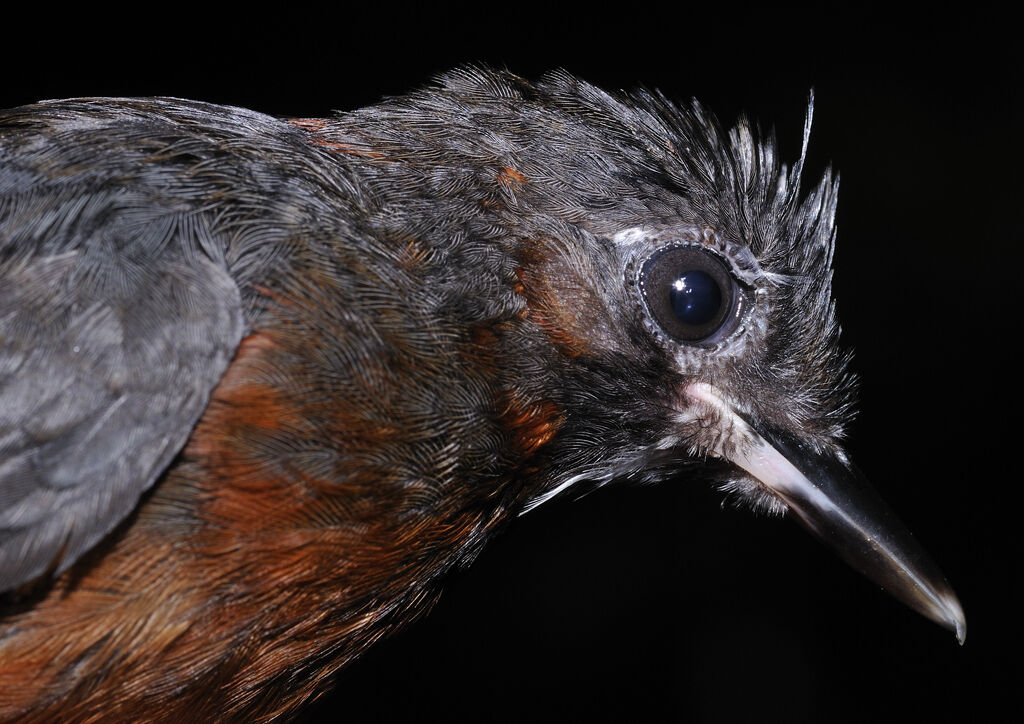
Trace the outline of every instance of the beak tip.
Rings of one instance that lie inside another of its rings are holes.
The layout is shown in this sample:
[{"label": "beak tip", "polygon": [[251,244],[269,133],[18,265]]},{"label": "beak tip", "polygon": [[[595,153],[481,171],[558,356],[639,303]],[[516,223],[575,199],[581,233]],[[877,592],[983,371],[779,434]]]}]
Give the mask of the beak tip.
[{"label": "beak tip", "polygon": [[951,621],[958,642],[962,647],[966,640],[966,619],[964,614],[959,605],[957,605],[954,616]]},{"label": "beak tip", "polygon": [[948,629],[953,631],[959,644],[964,645],[966,638],[966,618],[961,605],[956,596],[949,590],[949,594],[941,597],[941,606],[936,612],[935,620]]}]

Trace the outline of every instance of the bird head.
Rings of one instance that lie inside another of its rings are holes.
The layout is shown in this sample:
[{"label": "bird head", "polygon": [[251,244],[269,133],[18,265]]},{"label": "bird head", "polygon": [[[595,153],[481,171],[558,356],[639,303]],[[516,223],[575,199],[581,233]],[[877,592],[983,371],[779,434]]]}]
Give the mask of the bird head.
[{"label": "bird head", "polygon": [[[389,193],[423,178],[423,164],[443,158],[446,199],[456,190],[461,204],[478,188],[497,189],[497,198],[479,198],[470,229],[451,208],[415,208],[421,197],[404,200],[402,219],[428,219],[416,233],[492,237],[506,264],[495,275],[510,280],[512,321],[501,327],[504,372],[511,402],[504,412],[520,453],[529,452],[520,510],[527,511],[567,490],[619,480],[654,481],[688,468],[757,510],[789,514],[858,569],[918,611],[965,637],[963,610],[943,576],[846,457],[841,442],[854,405],[855,379],[848,369],[850,353],[842,347],[831,286],[838,180],[830,171],[803,196],[800,189],[814,105],[809,102],[800,157],[791,168],[778,161],[773,136],[763,136],[744,119],[728,132],[696,101],[682,108],[651,92],[612,95],[560,72],[532,85],[506,74],[461,70],[443,77],[438,88],[347,117],[345,143],[352,144],[376,124],[373,147],[380,153],[416,158],[414,175],[404,184],[388,173]],[[491,168],[488,185],[468,177]]]}]

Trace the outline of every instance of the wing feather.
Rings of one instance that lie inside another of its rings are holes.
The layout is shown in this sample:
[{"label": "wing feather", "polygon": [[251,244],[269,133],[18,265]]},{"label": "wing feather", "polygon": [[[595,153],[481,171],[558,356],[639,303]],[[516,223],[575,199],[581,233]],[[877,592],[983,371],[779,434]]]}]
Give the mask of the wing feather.
[{"label": "wing feather", "polygon": [[199,251],[210,235],[202,217],[151,196],[115,187],[87,191],[56,185],[30,190],[29,197],[0,199],[0,591],[9,590],[52,570],[62,572],[127,517],[185,443],[237,347],[243,330],[239,289],[222,263]]}]

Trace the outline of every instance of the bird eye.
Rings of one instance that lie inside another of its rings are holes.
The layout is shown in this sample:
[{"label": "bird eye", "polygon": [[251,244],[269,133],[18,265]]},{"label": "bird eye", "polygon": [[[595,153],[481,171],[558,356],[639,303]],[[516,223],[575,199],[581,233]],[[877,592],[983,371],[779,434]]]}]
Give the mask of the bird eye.
[{"label": "bird eye", "polygon": [[723,262],[710,252],[698,247],[674,247],[655,254],[643,266],[640,277],[641,290],[648,309],[661,328],[672,338],[681,342],[693,344],[714,342],[731,332],[734,325],[729,323],[739,318],[740,295],[737,283]]}]

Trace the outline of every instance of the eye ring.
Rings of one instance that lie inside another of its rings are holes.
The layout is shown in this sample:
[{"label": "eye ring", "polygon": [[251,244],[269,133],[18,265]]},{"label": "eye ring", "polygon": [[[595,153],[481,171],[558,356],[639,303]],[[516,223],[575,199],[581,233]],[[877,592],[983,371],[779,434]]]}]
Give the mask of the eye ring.
[{"label": "eye ring", "polygon": [[639,278],[639,287],[648,311],[660,328],[675,341],[691,345],[710,345],[722,340],[734,331],[741,316],[743,295],[737,281],[723,260],[711,251],[699,246],[674,246],[655,253],[642,265]]}]

